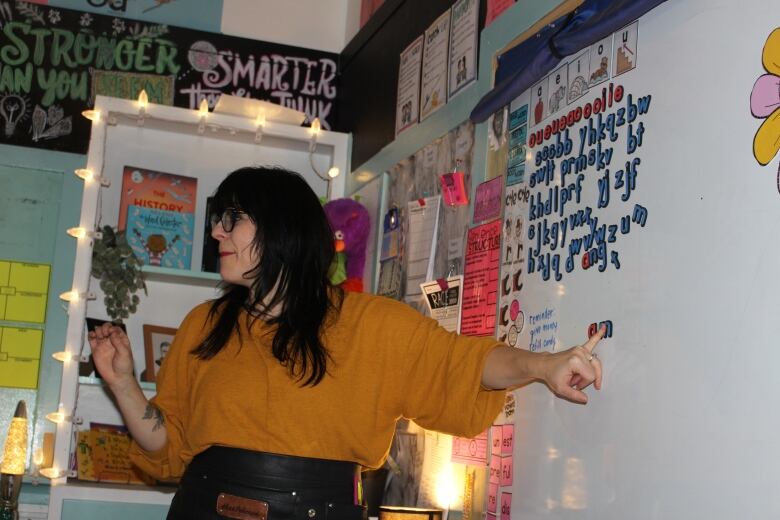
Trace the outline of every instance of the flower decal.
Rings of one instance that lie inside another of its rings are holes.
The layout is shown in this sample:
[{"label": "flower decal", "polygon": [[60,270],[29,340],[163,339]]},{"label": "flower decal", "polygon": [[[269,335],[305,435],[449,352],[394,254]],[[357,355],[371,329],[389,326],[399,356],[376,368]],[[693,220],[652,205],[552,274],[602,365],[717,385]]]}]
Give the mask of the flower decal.
[{"label": "flower decal", "polygon": [[126,28],[125,23],[124,21],[118,18],[114,18],[112,21],[112,26],[114,34],[116,35],[120,34],[124,32]]},{"label": "flower decal", "polygon": [[55,25],[61,21],[61,15],[60,11],[56,10],[50,10],[48,14],[51,24]]},{"label": "flower decal", "polygon": [[82,27],[86,27],[90,26],[93,20],[92,16],[88,13],[84,13],[80,18],[79,23]]},{"label": "flower decal", "polygon": [[767,73],[759,77],[755,83],[750,98],[751,112],[755,117],[765,119],[756,133],[754,140],[753,150],[756,160],[762,165],[767,165],[775,156],[780,148],[780,28],[776,28],[768,37],[763,50],[762,59],[763,65]]}]

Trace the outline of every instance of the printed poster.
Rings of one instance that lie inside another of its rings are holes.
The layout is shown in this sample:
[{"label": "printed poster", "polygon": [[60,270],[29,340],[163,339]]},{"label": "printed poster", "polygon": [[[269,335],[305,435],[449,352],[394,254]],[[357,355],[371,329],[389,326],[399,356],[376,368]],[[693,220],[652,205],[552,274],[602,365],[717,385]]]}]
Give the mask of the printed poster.
[{"label": "printed poster", "polygon": [[426,30],[422,63],[422,75],[420,120],[423,120],[446,104],[449,33],[451,10],[447,10]]},{"label": "printed poster", "polygon": [[7,387],[33,389],[37,388],[43,341],[43,331],[38,329],[10,327],[0,327],[0,387]]},{"label": "printed poster", "polygon": [[421,288],[431,317],[437,321],[445,330],[452,332],[459,332],[462,298],[463,276],[455,276],[445,279],[432,281],[421,284]]},{"label": "printed poster", "polygon": [[432,278],[435,255],[441,196],[436,196],[408,202],[408,210],[409,226],[407,251],[408,257],[406,275],[406,290],[405,295],[407,303],[415,304],[421,295],[420,284]]},{"label": "printed poster", "polygon": [[51,266],[47,264],[39,264],[18,262],[9,260],[0,260],[0,320],[43,324],[45,321]]},{"label": "printed poster", "polygon": [[395,135],[417,123],[419,116],[420,75],[421,71],[424,37],[420,36],[401,53],[399,67],[398,80]]},{"label": "printed poster", "polygon": [[496,312],[500,247],[501,220],[496,220],[470,229],[467,238],[467,246],[464,277],[464,291],[461,324],[461,334],[473,336],[489,336],[494,334]]},{"label": "printed poster", "polygon": [[449,100],[476,79],[477,73],[478,45],[478,10],[479,4],[477,0],[459,0],[452,6],[452,17],[450,37],[449,82]]},{"label": "printed poster", "polygon": [[476,189],[474,207],[474,222],[477,223],[497,218],[500,216],[502,208],[503,189],[503,182],[501,176],[495,178],[478,185]]},{"label": "printed poster", "polygon": [[525,319],[522,303],[521,292],[523,285],[523,271],[526,259],[523,239],[526,232],[525,223],[530,195],[530,191],[526,183],[509,186],[505,189],[504,201],[500,285],[497,338],[512,347],[518,347],[518,338],[524,327]]},{"label": "printed poster", "polygon": [[452,448],[451,461],[455,463],[484,466],[487,462],[488,452],[488,430],[486,430],[475,437],[471,439],[460,437],[453,437]]}]

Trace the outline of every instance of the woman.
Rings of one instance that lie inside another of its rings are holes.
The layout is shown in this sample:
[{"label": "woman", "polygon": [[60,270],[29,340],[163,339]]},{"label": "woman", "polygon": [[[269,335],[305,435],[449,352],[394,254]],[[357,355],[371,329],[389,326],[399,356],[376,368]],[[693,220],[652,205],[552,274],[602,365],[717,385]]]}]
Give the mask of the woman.
[{"label": "woman", "polygon": [[332,234],[317,196],[297,173],[271,168],[244,168],[229,174],[215,193],[212,235],[219,243],[220,273],[226,286],[222,297],[195,307],[183,321],[157,377],[157,395],[148,403],[133,375],[131,349],[126,334],[108,323],[88,335],[98,370],[114,394],[134,441],[130,457],[141,469],[160,479],[181,479],[168,518],[267,518],[271,520],[294,518],[359,519],[365,515],[359,496],[359,467],[379,467],[388,452],[397,419],[406,416],[425,428],[472,437],[490,425],[503,404],[505,389],[540,380],[559,396],[584,404],[588,398],[581,390],[592,383],[601,388],[601,364],[592,352],[604,331],[592,337],[585,345],[555,354],[536,354],[504,346],[493,339],[462,337],[447,332],[402,303],[366,294],[344,293],[327,285],[327,273],[334,250]]}]

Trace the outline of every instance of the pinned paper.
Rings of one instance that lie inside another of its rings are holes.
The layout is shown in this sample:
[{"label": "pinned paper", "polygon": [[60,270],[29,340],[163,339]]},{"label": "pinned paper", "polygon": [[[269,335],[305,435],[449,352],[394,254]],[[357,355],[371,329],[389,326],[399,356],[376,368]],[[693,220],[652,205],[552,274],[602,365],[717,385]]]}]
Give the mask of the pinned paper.
[{"label": "pinned paper", "polygon": [[500,520],[511,520],[511,511],[512,493],[501,492],[500,507]]},{"label": "pinned paper", "polygon": [[453,437],[451,461],[457,463],[475,465],[486,465],[488,458],[488,447],[487,430],[471,439],[460,437]]},{"label": "pinned paper", "polygon": [[498,489],[498,485],[491,482],[488,486],[488,492],[487,509],[489,513],[496,513],[498,508],[497,509]]},{"label": "pinned paper", "polygon": [[501,479],[501,457],[497,455],[491,456],[489,471],[489,482],[499,484]]},{"label": "pinned paper", "polygon": [[500,455],[502,452],[502,426],[498,425],[491,426],[491,455]]},{"label": "pinned paper", "polygon": [[500,450],[501,455],[512,455],[513,451],[514,424],[506,424],[502,426],[501,451]]},{"label": "pinned paper", "polygon": [[462,206],[468,204],[468,192],[465,185],[465,176],[464,172],[458,171],[439,175],[443,197],[446,205],[451,206]]},{"label": "pinned paper", "polygon": [[513,481],[513,459],[512,455],[507,457],[501,457],[500,462],[501,471],[500,480],[500,486],[511,486]]}]

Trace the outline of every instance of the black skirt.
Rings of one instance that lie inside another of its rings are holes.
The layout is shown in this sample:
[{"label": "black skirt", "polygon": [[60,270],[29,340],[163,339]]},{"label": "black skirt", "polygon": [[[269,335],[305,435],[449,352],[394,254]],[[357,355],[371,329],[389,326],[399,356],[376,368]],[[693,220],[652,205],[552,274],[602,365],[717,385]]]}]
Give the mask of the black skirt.
[{"label": "black skirt", "polygon": [[168,513],[168,520],[204,520],[232,518],[242,520],[366,520],[366,507],[357,503],[359,499],[360,466],[355,463],[279,455],[233,448],[214,446],[195,456],[185,471]]}]

